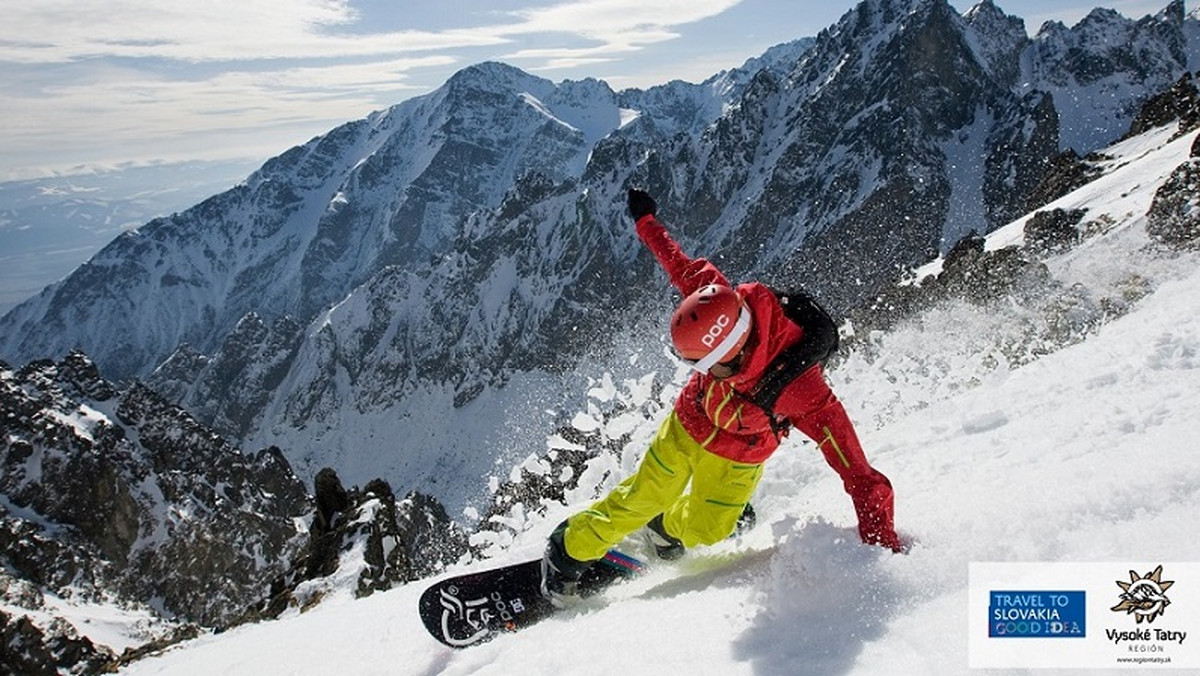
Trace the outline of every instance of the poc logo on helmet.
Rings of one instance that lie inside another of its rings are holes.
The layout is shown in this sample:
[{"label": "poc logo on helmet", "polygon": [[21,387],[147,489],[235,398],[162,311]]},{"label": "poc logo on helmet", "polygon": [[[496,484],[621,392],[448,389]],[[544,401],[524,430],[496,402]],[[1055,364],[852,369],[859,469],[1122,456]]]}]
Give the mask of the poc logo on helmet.
[{"label": "poc logo on helmet", "polygon": [[693,292],[684,299],[672,314],[670,329],[672,342],[680,357],[692,363],[693,368],[704,371],[711,367],[710,358],[716,359],[735,352],[745,341],[750,325],[750,315],[738,293],[732,287],[711,283]]},{"label": "poc logo on helmet", "polygon": [[701,341],[706,347],[713,348],[718,343],[726,328],[733,322],[727,314],[721,314],[715,319],[714,323],[709,329],[706,334],[701,337]]}]

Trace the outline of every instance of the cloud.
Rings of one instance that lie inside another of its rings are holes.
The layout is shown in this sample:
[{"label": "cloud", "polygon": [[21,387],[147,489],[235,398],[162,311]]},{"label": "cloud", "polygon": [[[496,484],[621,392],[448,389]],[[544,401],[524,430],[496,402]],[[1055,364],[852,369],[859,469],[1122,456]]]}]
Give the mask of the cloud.
[{"label": "cloud", "polygon": [[204,78],[183,80],[159,76],[147,71],[92,64],[89,76],[34,92],[10,93],[0,97],[0,118],[7,120],[0,132],[3,160],[0,164],[0,180],[23,178],[95,164],[109,165],[127,161],[210,159],[269,157],[340,124],[385,107],[380,101],[392,103],[424,90],[424,86],[407,82],[407,69],[446,63],[446,57],[432,57],[262,71],[242,70],[218,72]]},{"label": "cloud", "polygon": [[466,28],[372,32],[361,30],[359,14],[344,0],[208,0],[201,3],[154,0],[40,0],[15,4],[6,10],[6,20],[0,30],[0,61],[15,63],[58,63],[97,58],[155,58],[197,63],[248,60],[361,57],[503,45],[517,37],[555,33],[563,41],[582,39],[623,49],[665,41],[678,36],[668,28],[712,17],[738,4],[742,0],[603,0],[563,3],[490,15],[498,20]]},{"label": "cloud", "polygon": [[[406,82],[406,73],[409,69],[451,64],[453,59],[444,55],[413,58],[260,71],[246,70],[220,71],[201,79],[173,79],[142,70],[95,64],[89,71],[89,76],[78,81],[48,86],[39,92],[7,96],[0,100],[0,113],[8,122],[1,138],[7,150],[17,150],[74,134],[93,135],[100,129],[109,140],[155,137],[164,138],[217,128],[248,129],[294,121],[298,118],[318,120],[346,120],[379,108],[379,98],[392,99],[420,87]],[[38,109],[37,115],[27,114],[30,109]]]},{"label": "cloud", "polygon": [[485,30],[403,31],[368,33],[351,31],[359,16],[345,0],[206,0],[202,2],[168,2],[145,0],[110,2],[62,0],[39,0],[15,4],[6,10],[6,19],[0,31],[0,60],[15,63],[55,63],[94,58],[161,58],[187,62],[354,57],[503,44],[507,39]]},{"label": "cloud", "polygon": [[582,2],[567,2],[544,7],[516,11],[512,14],[523,19],[518,28],[523,32],[560,32],[612,39],[626,32],[643,27],[662,27],[686,24],[715,16],[739,4],[742,0],[696,0],[692,1],[670,0],[597,0]]},{"label": "cloud", "polygon": [[713,17],[739,4],[742,0],[592,0],[585,2],[569,2],[513,12],[520,20],[517,24],[502,29],[503,35],[554,34],[571,35],[592,43],[585,47],[567,47],[519,50],[504,56],[518,59],[546,59],[545,68],[557,63],[564,67],[607,60],[606,54],[633,52],[648,45],[669,41],[680,36],[671,27],[687,24]]},{"label": "cloud", "polygon": [[230,76],[241,79],[265,93],[290,92],[310,94],[320,92],[344,93],[348,92],[383,93],[417,89],[421,86],[407,84],[408,72],[415,69],[454,65],[459,60],[449,55],[430,55],[430,56],[305,67],[297,67],[263,73],[242,73]]},{"label": "cloud", "polygon": [[498,57],[532,71],[563,70],[610,62],[621,73],[633,72],[617,62],[653,45],[678,38],[677,27],[718,15],[742,0],[569,0],[507,12],[482,2],[480,11],[455,15],[453,27],[441,27],[420,10],[372,7],[370,17],[357,11],[350,0],[210,0],[201,3],[155,0],[36,0],[8,4],[0,33],[0,114],[7,122],[0,131],[1,171],[18,173],[44,156],[73,154],[72,164],[146,158],[146,152],[167,156],[174,149],[216,151],[217,139],[249,138],[258,130],[310,135],[438,86],[456,64]]}]

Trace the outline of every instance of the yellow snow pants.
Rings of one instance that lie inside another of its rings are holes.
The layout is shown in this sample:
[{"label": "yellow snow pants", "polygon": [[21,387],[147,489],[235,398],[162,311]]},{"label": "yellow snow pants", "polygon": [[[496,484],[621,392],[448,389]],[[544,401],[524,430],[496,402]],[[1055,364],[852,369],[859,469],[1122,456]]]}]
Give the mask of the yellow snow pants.
[{"label": "yellow snow pants", "polygon": [[[636,472],[611,491],[606,497],[569,519],[564,541],[566,553],[577,560],[594,560],[600,558],[627,535],[644,526],[651,519],[662,512],[665,531],[688,547],[718,542],[732,533],[762,474],[762,464],[737,463],[707,451],[687,433],[673,411],[663,423]],[[691,492],[683,494],[690,480]]]}]

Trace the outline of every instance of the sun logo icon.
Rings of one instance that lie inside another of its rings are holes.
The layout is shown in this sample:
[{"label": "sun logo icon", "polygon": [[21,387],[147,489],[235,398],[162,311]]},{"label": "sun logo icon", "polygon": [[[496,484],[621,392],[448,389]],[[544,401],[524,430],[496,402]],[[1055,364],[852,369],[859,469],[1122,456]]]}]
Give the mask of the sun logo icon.
[{"label": "sun logo icon", "polygon": [[1170,602],[1164,592],[1174,584],[1174,581],[1162,581],[1163,568],[1160,564],[1154,571],[1143,576],[1139,576],[1136,571],[1130,571],[1130,582],[1116,581],[1117,585],[1123,590],[1120,603],[1110,609],[1115,612],[1124,612],[1135,615],[1137,623],[1151,623],[1161,614]]}]

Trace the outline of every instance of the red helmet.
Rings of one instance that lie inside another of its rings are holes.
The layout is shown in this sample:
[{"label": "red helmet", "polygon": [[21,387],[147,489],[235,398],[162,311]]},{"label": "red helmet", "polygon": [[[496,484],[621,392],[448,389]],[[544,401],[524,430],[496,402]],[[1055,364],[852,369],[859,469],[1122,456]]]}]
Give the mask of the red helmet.
[{"label": "red helmet", "polygon": [[734,289],[724,285],[712,284],[700,289],[685,298],[672,315],[670,327],[671,337],[676,350],[683,359],[693,362],[693,368],[706,373],[713,365],[733,359],[743,347],[749,335],[750,323],[750,313],[742,299]]}]

